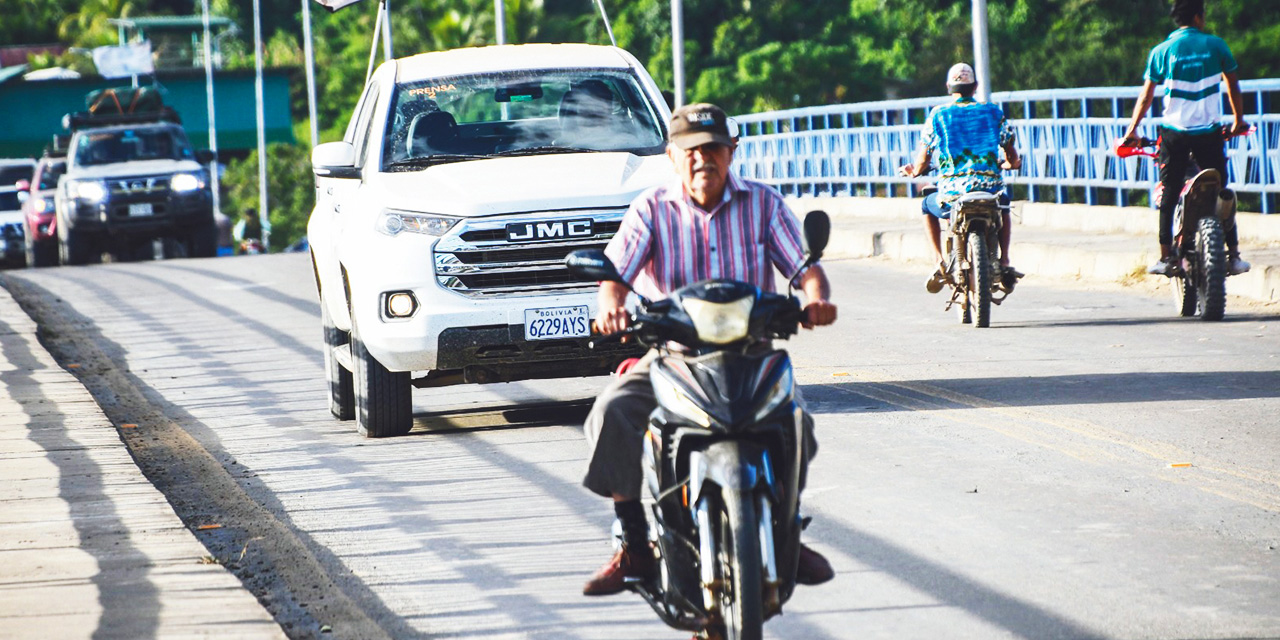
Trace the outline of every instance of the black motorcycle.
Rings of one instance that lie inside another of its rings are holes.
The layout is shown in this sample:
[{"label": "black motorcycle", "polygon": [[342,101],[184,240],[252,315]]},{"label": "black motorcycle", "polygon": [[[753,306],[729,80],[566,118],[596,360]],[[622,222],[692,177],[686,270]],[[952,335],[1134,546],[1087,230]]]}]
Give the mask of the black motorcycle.
[{"label": "black motorcycle", "polygon": [[[770,340],[788,338],[798,331],[803,315],[797,297],[763,292],[753,285],[730,280],[709,280],[683,287],[664,300],[640,300],[640,308],[625,331],[601,338],[597,343],[629,336],[660,351],[649,371],[658,405],[650,417],[643,458],[651,541],[660,571],[655,579],[630,582],[629,587],[644,598],[669,627],[732,640],[761,639],[763,622],[778,613],[794,591],[803,523],[798,513],[798,496],[803,483],[802,413],[794,399],[794,375],[787,352],[772,348]],[[626,284],[600,249],[571,252],[565,263],[575,275]],[[829,220],[824,212],[811,212],[803,222],[809,251],[804,267],[818,261],[829,236]]]}]

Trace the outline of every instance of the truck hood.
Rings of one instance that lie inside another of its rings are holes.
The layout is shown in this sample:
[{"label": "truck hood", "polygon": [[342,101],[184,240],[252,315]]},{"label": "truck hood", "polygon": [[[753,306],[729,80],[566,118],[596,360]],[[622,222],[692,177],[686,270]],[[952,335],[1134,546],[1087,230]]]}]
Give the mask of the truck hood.
[{"label": "truck hood", "polygon": [[416,172],[380,174],[386,205],[394,208],[467,217],[543,210],[625,206],[645,189],[674,179],[674,172],[667,155],[641,156],[618,152],[576,153],[466,161],[435,166]]},{"label": "truck hood", "polygon": [[180,172],[197,172],[202,170],[203,166],[193,160],[148,160],[88,166],[76,166],[67,173],[67,179],[105,179],[110,178],[168,174]]}]

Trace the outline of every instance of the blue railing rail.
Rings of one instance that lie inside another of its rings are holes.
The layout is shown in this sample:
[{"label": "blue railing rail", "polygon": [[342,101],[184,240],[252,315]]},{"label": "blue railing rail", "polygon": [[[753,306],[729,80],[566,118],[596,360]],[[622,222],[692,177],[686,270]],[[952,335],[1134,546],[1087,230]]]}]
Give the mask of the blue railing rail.
[{"label": "blue railing rail", "polygon": [[[769,183],[788,195],[819,194],[912,195],[924,180],[899,177],[897,168],[914,160],[929,109],[950,99],[941,97],[822,106],[735,116],[742,132],[734,167],[737,174]],[[992,101],[1002,106],[1017,134],[1017,147],[1024,160],[1021,171],[1006,173],[1006,180],[1031,200],[1080,201],[1090,204],[1129,204],[1134,192],[1148,192],[1159,181],[1153,159],[1137,157],[1122,159],[1115,156],[1111,146],[1127,127],[1140,86],[1003,92],[992,94]],[[1255,133],[1228,142],[1229,181],[1242,194],[1255,194],[1262,212],[1272,213],[1280,199],[1280,79],[1241,81],[1247,123],[1257,126]],[[1144,120],[1142,135],[1155,138],[1161,118],[1153,114]],[[1157,98],[1151,110],[1158,113],[1163,102]],[[1224,93],[1224,113],[1230,113]]]}]

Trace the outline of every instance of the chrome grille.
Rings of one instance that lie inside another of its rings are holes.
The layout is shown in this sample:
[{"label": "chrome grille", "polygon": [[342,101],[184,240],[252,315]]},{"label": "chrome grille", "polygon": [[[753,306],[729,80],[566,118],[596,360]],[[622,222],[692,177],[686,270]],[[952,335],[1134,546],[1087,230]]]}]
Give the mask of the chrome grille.
[{"label": "chrome grille", "polygon": [[112,197],[145,196],[159,194],[168,194],[171,176],[166,174],[164,175],[146,176],[123,178],[109,178],[104,181],[109,190]]},{"label": "chrome grille", "polygon": [[[570,251],[587,248],[603,248],[616,232],[626,208],[596,210],[553,211],[463,221],[437,242],[434,251],[435,272],[440,285],[465,296],[476,297],[495,295],[546,295],[590,291],[595,287],[595,282],[581,280],[571,275],[564,266],[564,259]],[[573,240],[514,242],[507,241],[506,226],[511,223],[591,218],[593,235]]]}]

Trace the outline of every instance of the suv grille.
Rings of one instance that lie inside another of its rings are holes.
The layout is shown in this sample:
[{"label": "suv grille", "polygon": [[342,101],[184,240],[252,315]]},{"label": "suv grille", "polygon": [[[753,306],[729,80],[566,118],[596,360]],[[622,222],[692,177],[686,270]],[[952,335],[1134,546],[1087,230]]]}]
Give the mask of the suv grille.
[{"label": "suv grille", "polygon": [[[464,221],[437,243],[434,252],[435,271],[438,282],[445,288],[470,297],[494,295],[546,295],[590,291],[597,285],[594,281],[582,280],[570,275],[564,265],[564,259],[571,251],[587,248],[604,248],[619,227],[625,208],[603,210],[580,210],[547,212]],[[507,241],[507,224],[520,222],[568,220],[591,218],[593,235],[580,238],[549,241]]]}]

